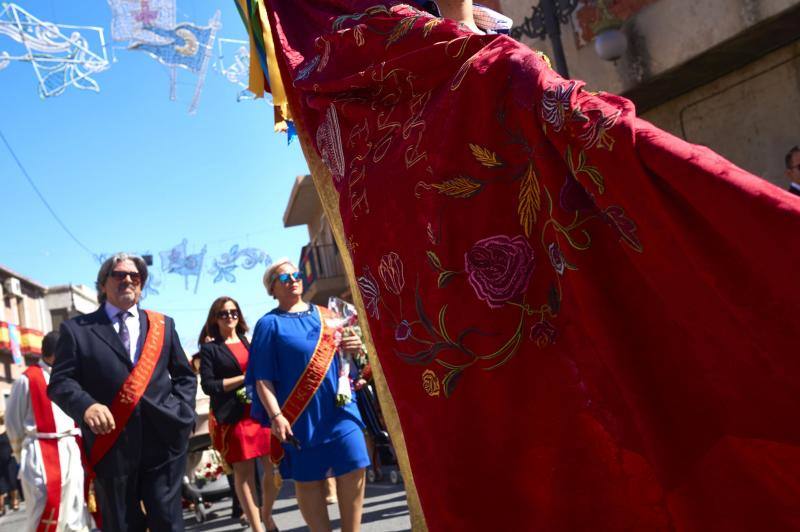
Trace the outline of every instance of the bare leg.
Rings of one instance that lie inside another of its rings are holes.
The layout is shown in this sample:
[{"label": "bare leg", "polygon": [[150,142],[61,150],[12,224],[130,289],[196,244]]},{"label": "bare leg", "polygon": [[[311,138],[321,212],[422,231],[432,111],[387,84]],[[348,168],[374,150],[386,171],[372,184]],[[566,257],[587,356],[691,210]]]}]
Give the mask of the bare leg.
[{"label": "bare leg", "polygon": [[336,479],[332,477],[326,479],[325,488],[325,496],[327,504],[336,504],[337,502]]},{"label": "bare leg", "polygon": [[331,531],[331,526],[328,514],[324,487],[325,479],[320,481],[304,482],[295,481],[295,488],[299,507],[302,515],[311,532],[327,532]]},{"label": "bare leg", "polygon": [[360,528],[363,506],[365,483],[365,469],[362,468],[338,477],[336,477],[342,528],[342,532],[358,532]]},{"label": "bare leg", "polygon": [[263,521],[269,530],[277,528],[276,524],[272,518],[272,509],[278,494],[278,489],[275,485],[273,471],[273,466],[268,455],[261,457],[264,472],[262,479],[262,507],[261,509]]},{"label": "bare leg", "polygon": [[235,489],[242,509],[248,520],[251,528],[255,532],[262,532],[261,517],[253,496],[255,492],[255,477],[254,464],[253,460],[247,460],[233,463]]},{"label": "bare leg", "polygon": [[451,19],[464,24],[474,31],[480,32],[475,24],[472,10],[473,4],[472,0],[438,0],[437,4],[443,17]]}]

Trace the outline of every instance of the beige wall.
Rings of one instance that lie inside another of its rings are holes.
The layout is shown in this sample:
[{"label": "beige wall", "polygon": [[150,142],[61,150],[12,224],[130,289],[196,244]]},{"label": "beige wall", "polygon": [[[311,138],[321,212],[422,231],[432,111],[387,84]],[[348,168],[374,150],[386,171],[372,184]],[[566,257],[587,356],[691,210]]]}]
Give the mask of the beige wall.
[{"label": "beige wall", "polygon": [[789,185],[784,173],[784,157],[789,148],[800,143],[800,41],[770,54],[748,66],[646,112],[641,116],[656,125],[691,142],[706,145],[743,168],[784,188]]},{"label": "beige wall", "polygon": [[[649,79],[661,75],[699,55],[707,50],[740,34],[752,26],[799,4],[800,0],[659,0],[643,7],[636,14],[626,21],[623,30],[628,38],[629,46],[625,56],[613,63],[599,59],[591,43],[580,46],[579,39],[580,28],[575,20],[561,27],[563,44],[571,77],[587,81],[591,89],[622,93]],[[531,7],[540,0],[501,0],[502,10],[518,24],[531,13]],[[523,38],[523,43],[552,55],[549,40]]]},{"label": "beige wall", "polygon": [[[562,25],[562,40],[571,77],[586,81],[589,89],[624,94],[628,91],[659,103],[639,114],[656,125],[691,142],[708,146],[741,167],[784,188],[789,185],[784,173],[784,157],[789,148],[800,143],[800,40],[769,53],[753,53],[746,42],[729,49],[730,43],[761,32],[761,47],[767,30],[754,28],[774,28],[777,21],[796,20],[800,0],[615,0],[637,6],[638,11],[624,23],[629,45],[626,55],[615,63],[603,61],[597,56],[591,43],[581,43],[577,13],[571,24]],[[503,10],[519,24],[538,0],[501,0]],[[732,54],[740,66],[703,77],[703,66],[714,68],[726,59],[725,54]],[[523,38],[523,42],[550,55],[550,42]],[[698,83],[686,85],[686,79],[703,79]],[[794,39],[800,38],[799,26]]]}]

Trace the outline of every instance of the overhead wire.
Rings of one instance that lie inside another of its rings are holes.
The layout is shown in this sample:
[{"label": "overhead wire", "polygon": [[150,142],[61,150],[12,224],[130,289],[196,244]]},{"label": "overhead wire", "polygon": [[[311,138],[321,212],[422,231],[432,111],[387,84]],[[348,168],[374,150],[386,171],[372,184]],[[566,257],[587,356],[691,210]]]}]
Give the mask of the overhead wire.
[{"label": "overhead wire", "polygon": [[58,215],[47,200],[31,177],[1,130],[0,131],[0,137],[20,170],[36,194],[56,221],[72,240],[79,246],[88,253],[96,260],[98,256],[93,252],[82,242],[75,236]]}]

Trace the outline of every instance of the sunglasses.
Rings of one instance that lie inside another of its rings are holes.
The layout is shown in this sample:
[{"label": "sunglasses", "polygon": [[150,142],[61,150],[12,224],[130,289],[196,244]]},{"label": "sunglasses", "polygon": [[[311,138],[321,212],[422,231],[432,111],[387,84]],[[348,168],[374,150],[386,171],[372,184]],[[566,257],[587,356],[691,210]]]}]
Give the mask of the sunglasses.
[{"label": "sunglasses", "polygon": [[120,282],[124,281],[128,277],[130,277],[132,284],[141,284],[141,276],[138,272],[118,271],[111,271],[110,275],[114,280]]},{"label": "sunglasses", "polygon": [[234,319],[238,319],[240,313],[236,310],[223,310],[218,312],[217,313],[217,318],[222,319],[227,319],[229,318]]},{"label": "sunglasses", "polygon": [[291,282],[295,282],[301,278],[301,273],[297,271],[290,273],[282,273],[275,278],[281,282],[281,283],[285,284]]}]

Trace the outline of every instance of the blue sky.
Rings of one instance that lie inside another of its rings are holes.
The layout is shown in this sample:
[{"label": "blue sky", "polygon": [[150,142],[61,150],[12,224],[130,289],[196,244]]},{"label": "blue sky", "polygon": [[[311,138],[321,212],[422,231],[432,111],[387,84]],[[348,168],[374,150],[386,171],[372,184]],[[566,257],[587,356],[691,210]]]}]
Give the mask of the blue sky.
[{"label": "blue sky", "polygon": [[[162,273],[159,257],[152,268],[161,282],[158,295],[150,295],[142,305],[174,316],[185,348],[193,348],[210,304],[219,294],[238,298],[251,325],[274,305],[261,286],[262,264],[252,270],[236,270],[237,283],[213,283],[210,260],[234,246],[261,248],[274,258],[288,256],[295,261],[308,238],[306,227],[283,228],[282,218],[295,177],[308,171],[298,143],[287,146],[285,135],[273,133],[272,107],[262,100],[236,102],[237,87],[209,68],[197,115],[187,114],[197,77],[183,70],[178,73],[177,101],[169,101],[169,70],[144,53],[124,50],[125,44],[110,41],[110,9],[104,0],[69,2],[53,0],[25,0],[18,4],[42,20],[64,24],[102,26],[116,59],[111,68],[94,76],[101,89],[99,93],[69,88],[63,95],[43,100],[38,97],[36,77],[29,63],[14,63],[0,71],[0,128],[42,193],[68,228],[94,253],[111,253],[117,250],[159,253],[187,239],[190,254],[207,245],[206,262],[197,293],[193,294],[194,277],[187,292],[182,276]],[[23,176],[5,146],[0,142],[0,177],[3,229],[0,263],[45,285],[72,283],[93,285],[99,264],[61,229]],[[220,37],[245,40],[246,34],[232,0],[217,2],[178,1],[178,20],[206,24],[218,7],[222,11]],[[0,51],[10,48],[11,39],[0,34]]]}]

